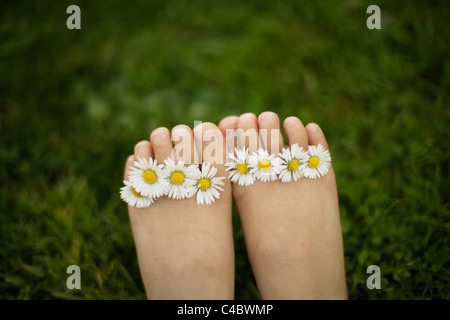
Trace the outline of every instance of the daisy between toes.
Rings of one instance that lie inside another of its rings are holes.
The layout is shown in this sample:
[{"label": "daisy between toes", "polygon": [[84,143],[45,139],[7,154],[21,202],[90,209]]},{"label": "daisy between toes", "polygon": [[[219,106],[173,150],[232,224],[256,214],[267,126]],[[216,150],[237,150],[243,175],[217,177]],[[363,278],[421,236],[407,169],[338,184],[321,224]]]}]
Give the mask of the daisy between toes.
[{"label": "daisy between toes", "polygon": [[[129,175],[129,181],[124,181],[125,186],[120,189],[121,198],[130,205],[139,208],[149,207],[158,197],[165,196],[174,199],[181,199],[190,198],[196,195],[197,205],[211,204],[221,197],[219,192],[223,191],[224,177],[216,177],[217,169],[206,162],[202,164],[201,169],[196,165],[185,166],[183,161],[176,162],[170,158],[166,159],[163,164],[157,164],[157,160],[138,158]],[[306,150],[294,143],[290,148],[284,148],[277,156],[270,154],[266,149],[259,149],[250,155],[247,148],[236,149],[228,154],[228,161],[225,165],[229,174],[228,178],[234,183],[244,186],[251,186],[257,180],[264,182],[280,180],[285,184],[302,178],[317,179],[328,173],[331,162],[330,152],[321,145],[311,146]]]},{"label": "daisy between toes", "polygon": [[138,158],[130,172],[129,177],[129,181],[124,181],[125,186],[121,188],[120,193],[121,197],[128,205],[143,208],[149,207],[158,197],[165,196],[176,200],[190,198],[197,194],[197,205],[212,204],[215,200],[220,198],[220,191],[224,191],[222,187],[224,177],[216,177],[217,172],[216,168],[207,163],[203,163],[201,171],[197,165],[186,166],[183,161],[176,162],[170,158],[166,159],[163,164],[158,165],[156,160],[148,159]]},{"label": "daisy between toes", "polygon": [[259,149],[250,156],[247,148],[239,149],[235,148],[234,152],[228,153],[228,161],[225,165],[229,174],[229,178],[232,182],[242,186],[250,186],[257,180],[265,182],[280,180],[284,183],[298,180],[302,178],[317,179],[323,176],[328,172],[331,161],[330,153],[322,145],[310,146],[305,150],[297,144],[293,144],[290,148],[284,148],[278,156],[270,155],[268,151],[263,149]]}]

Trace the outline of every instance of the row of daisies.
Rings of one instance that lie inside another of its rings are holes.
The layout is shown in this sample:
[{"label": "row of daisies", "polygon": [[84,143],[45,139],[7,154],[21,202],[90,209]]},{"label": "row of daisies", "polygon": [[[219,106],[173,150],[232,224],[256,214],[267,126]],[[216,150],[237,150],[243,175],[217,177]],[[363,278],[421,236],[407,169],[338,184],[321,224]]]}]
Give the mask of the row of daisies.
[{"label": "row of daisies", "polygon": [[[187,165],[182,161],[176,162],[169,157],[163,164],[158,164],[156,160],[139,158],[135,162],[129,173],[129,180],[124,182],[125,186],[121,188],[121,198],[131,206],[139,208],[149,207],[158,197],[165,196],[175,199],[191,198],[196,195],[198,205],[210,204],[221,197],[219,191],[223,191],[224,177],[216,177],[217,169],[207,163],[203,163],[200,169],[198,165]],[[284,183],[295,181],[302,178],[317,179],[323,176],[328,172],[331,161],[330,153],[321,145],[309,146],[306,150],[294,143],[290,148],[285,148],[276,156],[263,149],[249,154],[248,149],[236,149],[228,154],[228,160],[225,165],[231,181],[243,186],[250,186],[257,180],[264,182],[279,180]]]}]

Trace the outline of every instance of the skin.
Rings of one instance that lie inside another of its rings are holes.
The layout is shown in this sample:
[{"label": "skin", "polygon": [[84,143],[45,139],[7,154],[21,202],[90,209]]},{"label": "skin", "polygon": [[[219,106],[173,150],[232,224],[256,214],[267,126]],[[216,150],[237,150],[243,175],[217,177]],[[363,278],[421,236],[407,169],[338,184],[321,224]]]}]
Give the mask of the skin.
[{"label": "skin", "polygon": [[[225,186],[220,198],[210,205],[198,205],[195,198],[175,200],[164,197],[158,199],[149,208],[139,209],[129,206],[129,215],[137,251],[142,278],[149,299],[234,299],[234,252],[231,215],[232,209],[232,198],[230,181],[225,180]],[[192,130],[183,124],[172,129],[172,133],[166,128],[159,128],[153,131],[149,141],[141,141],[135,147],[135,153],[127,160],[125,177],[135,157],[156,158],[159,164],[170,156],[173,148],[172,137],[178,147],[184,147],[193,151],[184,153],[190,163],[198,159],[203,149],[212,145],[207,142],[199,142],[202,136],[212,131],[221,134],[217,127],[210,123],[204,123]],[[203,159],[215,165],[218,170],[217,176],[226,176],[224,165],[216,165],[214,156]],[[176,161],[184,158],[173,154]]]},{"label": "skin", "polygon": [[[345,279],[344,258],[337,192],[334,172],[331,167],[329,173],[317,180],[301,179],[295,182],[285,183],[278,181],[267,183],[257,181],[250,188],[233,184],[233,197],[239,212],[243,228],[248,254],[262,299],[347,299],[347,292]],[[239,117],[227,117],[220,122],[219,127],[225,135],[229,129],[243,129],[239,132],[257,132],[262,128],[273,135],[256,137],[257,144],[246,143],[241,133],[237,138],[227,138],[228,147],[235,145],[248,147],[251,154],[258,147],[279,151],[284,147],[278,116],[272,112],[263,112],[258,118],[253,114],[244,114]],[[310,124],[305,128],[297,117],[288,117],[282,125],[290,145],[296,144],[305,148],[309,145],[321,144],[328,150],[327,142],[321,129],[315,124]]]},{"label": "skin", "polygon": [[[233,199],[238,208],[243,228],[248,254],[262,299],[347,299],[347,292],[345,279],[344,258],[337,193],[334,173],[331,167],[328,174],[317,180],[302,179],[296,182],[283,183],[279,181],[264,183],[257,181],[254,185],[247,187],[232,184],[227,178],[220,199],[209,205],[198,206],[195,199],[174,200],[163,196],[148,208],[140,209],[129,207],[130,220],[136,245],[141,273],[149,299],[232,299],[234,295],[234,253],[231,221],[232,203]],[[171,133],[167,128],[159,128],[153,131],[149,141],[141,141],[135,147],[135,154],[128,158],[125,171],[125,179],[135,157],[154,157],[160,163],[169,156],[192,163],[199,163],[199,159],[213,164],[218,170],[217,176],[227,177],[224,166],[226,147],[231,151],[235,147],[248,146],[250,153],[259,147],[280,151],[283,145],[278,116],[271,112],[265,112],[257,117],[253,114],[227,117],[220,122],[219,128],[211,123],[203,123],[192,130],[184,124],[173,128]],[[288,117],[282,125],[290,145],[296,143],[303,147],[320,144],[329,149],[322,131],[316,124],[310,124],[305,128],[299,118]],[[179,148],[193,152],[172,152],[174,145]],[[226,134],[230,130],[241,129],[237,135]],[[259,135],[260,129],[268,129],[269,135]],[[214,156],[210,155],[211,148],[215,148]]]}]

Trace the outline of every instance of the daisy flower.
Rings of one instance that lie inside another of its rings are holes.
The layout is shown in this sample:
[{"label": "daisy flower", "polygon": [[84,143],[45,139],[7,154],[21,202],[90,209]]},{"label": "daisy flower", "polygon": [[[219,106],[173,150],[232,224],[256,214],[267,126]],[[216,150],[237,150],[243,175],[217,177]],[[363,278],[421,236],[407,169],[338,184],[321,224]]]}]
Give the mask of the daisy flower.
[{"label": "daisy flower", "polygon": [[319,178],[327,173],[330,165],[331,159],[329,151],[324,148],[320,143],[318,146],[308,146],[308,157],[305,163],[301,167],[301,171],[304,176],[310,179],[315,179]]},{"label": "daisy flower", "polygon": [[277,176],[279,167],[279,158],[269,154],[267,150],[259,149],[258,151],[253,153],[249,158],[249,164],[251,174],[253,174],[255,178],[263,182],[272,181],[277,180]]},{"label": "daisy flower", "polygon": [[169,157],[165,162],[165,166],[164,170],[166,175],[166,180],[168,181],[169,185],[167,192],[167,197],[175,199],[183,199],[188,197],[188,189],[194,185],[196,181],[195,178],[197,177],[199,170],[196,165],[191,165],[186,167],[184,161],[179,160],[177,164]]},{"label": "daisy flower", "polygon": [[228,158],[231,160],[225,164],[226,168],[226,171],[229,171],[229,178],[233,183],[237,183],[240,185],[248,186],[253,184],[255,180],[253,175],[251,174],[249,164],[249,155],[247,147],[239,150],[235,147],[235,153],[229,151]]},{"label": "daisy flower", "polygon": [[190,198],[197,193],[197,204],[202,205],[205,203],[209,205],[215,201],[215,199],[219,199],[220,195],[219,191],[225,191],[221,186],[225,185],[223,181],[224,177],[215,177],[217,172],[217,168],[213,167],[207,163],[203,163],[201,171],[199,171],[195,180],[195,184],[189,188],[188,194]]},{"label": "daisy flower", "polygon": [[301,165],[308,160],[308,153],[302,149],[304,148],[297,145],[299,144],[294,144],[289,148],[283,148],[282,152],[279,154],[280,160],[280,170],[279,179],[284,183],[289,182],[292,180],[296,181],[302,177],[301,169]]},{"label": "daisy flower", "polygon": [[145,197],[150,197],[155,199],[165,194],[169,185],[166,179],[165,180],[166,175],[162,168],[163,168],[163,165],[158,165],[156,160],[151,159],[138,158],[138,161],[134,161],[134,166],[129,174],[129,180],[136,191],[140,193]]},{"label": "daisy flower", "polygon": [[144,196],[140,193],[135,190],[132,185],[130,181],[124,181],[125,186],[123,186],[120,190],[120,195],[121,199],[125,201],[128,205],[133,206],[137,208],[145,208],[150,206],[154,201],[154,199],[150,197],[146,197]]}]

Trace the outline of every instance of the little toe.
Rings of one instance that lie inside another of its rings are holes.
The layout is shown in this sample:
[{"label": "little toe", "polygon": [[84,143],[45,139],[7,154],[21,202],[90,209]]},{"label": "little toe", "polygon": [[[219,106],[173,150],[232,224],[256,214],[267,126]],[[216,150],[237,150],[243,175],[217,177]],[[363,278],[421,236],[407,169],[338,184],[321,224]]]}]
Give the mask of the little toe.
[{"label": "little toe", "polygon": [[[325,149],[329,149],[327,141],[323,132],[321,128],[317,124],[313,123],[309,123],[306,127],[307,135],[308,135],[309,145],[322,145]],[[328,172],[325,176],[318,180],[315,181],[319,183],[324,183],[329,186],[328,190],[334,195],[337,191],[336,188],[335,177],[334,173],[333,166],[331,165]]]},{"label": "little toe", "polygon": [[153,157],[153,150],[152,146],[150,142],[146,140],[145,140],[138,142],[135,146],[134,150],[134,154],[136,158],[143,158],[148,159],[151,157]]},{"label": "little toe", "polygon": [[173,159],[173,146],[170,133],[168,129],[163,127],[155,129],[150,136],[150,140],[152,144],[156,159],[159,164],[162,164],[167,158],[172,157]]},{"label": "little toe", "polygon": [[284,144],[280,129],[279,116],[273,112],[262,112],[258,118],[259,129],[259,133],[263,146],[268,150],[270,154],[278,154],[284,146]]},{"label": "little toe", "polygon": [[304,126],[300,120],[296,117],[289,117],[284,120],[283,127],[284,131],[288,139],[290,145],[297,144],[303,148],[307,148],[308,144],[308,136]]},{"label": "little toe", "polygon": [[130,155],[127,159],[126,164],[125,162],[124,175],[124,180],[128,180],[128,175],[130,170],[133,165],[134,161],[134,155]]},{"label": "little toe", "polygon": [[316,124],[315,123],[311,123],[306,126],[307,136],[308,134],[309,145],[316,145],[320,144],[326,149],[328,149],[328,145],[325,137],[323,132],[320,127]]}]

